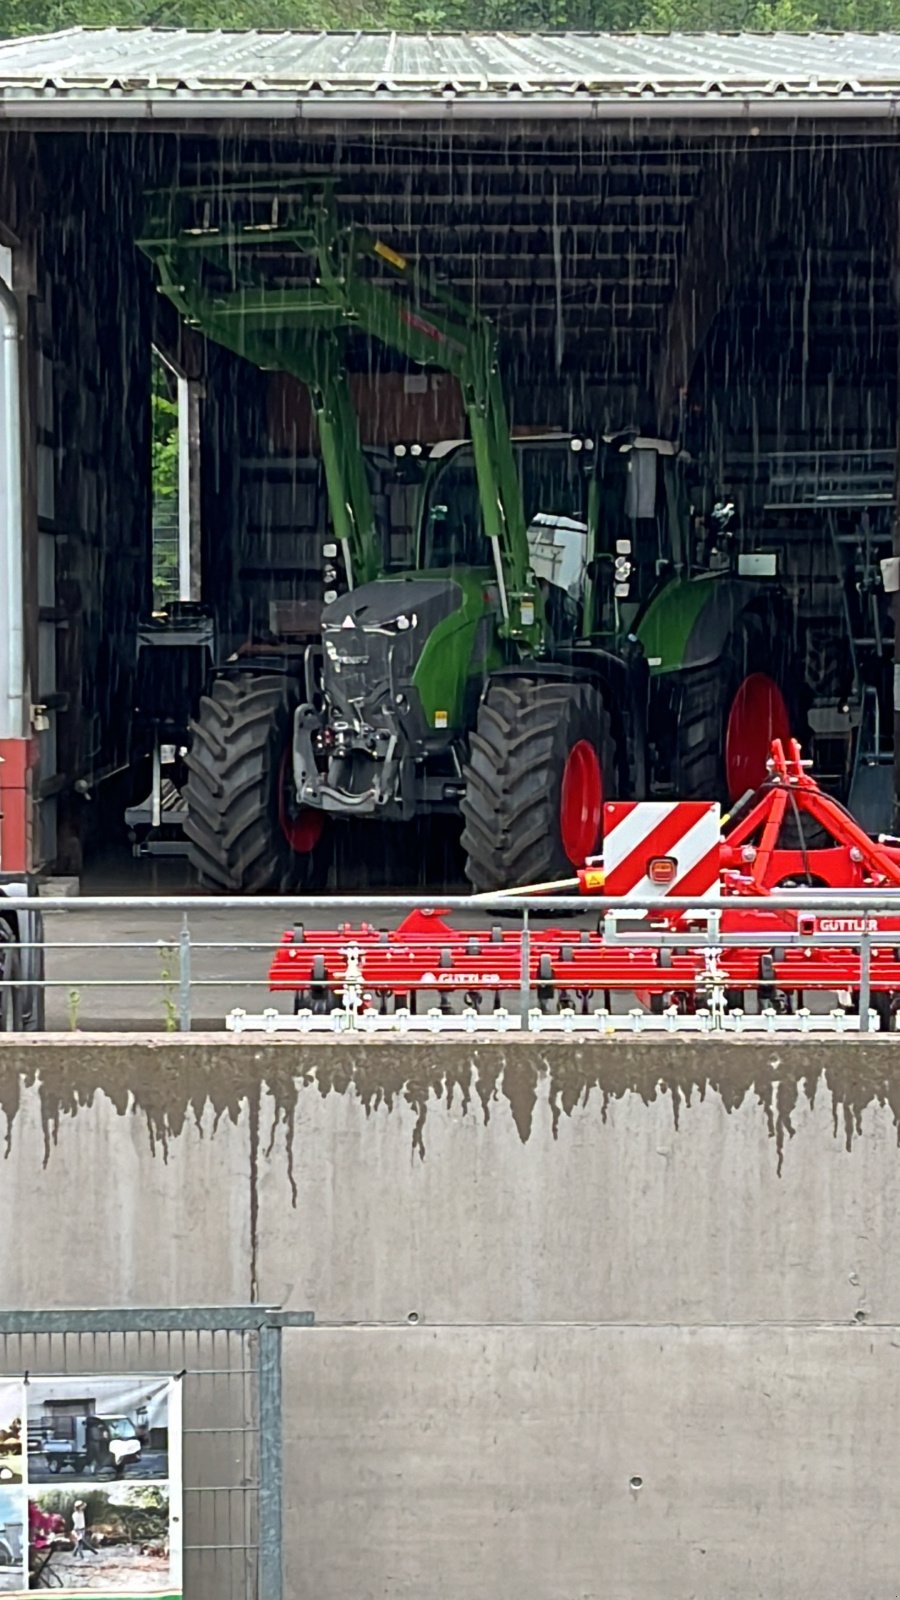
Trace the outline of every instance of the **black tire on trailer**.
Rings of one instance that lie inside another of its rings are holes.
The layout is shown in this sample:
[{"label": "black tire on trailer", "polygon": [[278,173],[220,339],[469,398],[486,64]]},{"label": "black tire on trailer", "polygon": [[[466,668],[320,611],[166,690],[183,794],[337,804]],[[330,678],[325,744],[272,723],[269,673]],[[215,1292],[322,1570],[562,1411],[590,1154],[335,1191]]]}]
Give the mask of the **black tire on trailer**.
[{"label": "black tire on trailer", "polygon": [[0,978],[6,981],[0,986],[0,1033],[12,1033],[22,1031],[22,991],[18,984],[20,977],[19,951],[10,948],[12,933],[7,923],[0,920]]},{"label": "black tire on trailer", "polygon": [[221,891],[245,893],[285,892],[312,887],[321,882],[327,867],[323,814],[306,808],[295,816],[290,806],[290,759],[293,713],[300,696],[294,680],[278,674],[249,670],[217,678],[201,699],[197,717],[191,721],[192,742],[186,759],[188,777],[184,792],[187,809],[185,832],[189,842],[189,857],[201,880]]},{"label": "black tire on trailer", "polygon": [[26,1032],[41,1032],[45,1030],[45,973],[43,916],[40,912],[16,908],[15,915],[16,930],[15,935],[22,947],[15,953],[17,976],[21,984],[17,991],[17,1029]]},{"label": "black tire on trailer", "polygon": [[609,714],[601,690],[595,684],[513,675],[494,678],[482,700],[464,771],[465,791],[461,806],[464,823],[462,842],[466,855],[466,874],[475,891],[489,891],[570,877],[599,843],[602,801],[615,791],[616,753]]},{"label": "black tire on trailer", "polygon": [[769,746],[773,737],[789,737],[792,731],[791,695],[784,651],[760,617],[752,615],[740,619],[717,661],[683,672],[675,701],[676,748],[673,769],[674,794],[679,798],[718,799],[734,803],[765,780]]}]

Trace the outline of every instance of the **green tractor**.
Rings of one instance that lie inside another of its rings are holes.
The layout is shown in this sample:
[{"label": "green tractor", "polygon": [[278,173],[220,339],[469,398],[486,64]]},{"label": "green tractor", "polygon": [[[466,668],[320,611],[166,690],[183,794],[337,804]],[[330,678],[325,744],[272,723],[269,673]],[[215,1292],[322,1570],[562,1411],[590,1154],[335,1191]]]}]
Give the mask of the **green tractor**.
[{"label": "green tractor", "polygon": [[[791,728],[785,659],[792,619],[774,577],[774,557],[740,547],[727,505],[701,511],[694,465],[670,443],[629,432],[606,440],[561,435],[515,439],[510,432],[492,324],[392,248],[339,218],[330,183],[188,191],[154,197],[142,248],[155,263],[161,290],[203,333],[261,366],[290,372],[308,386],[319,431],[333,530],[322,549],[331,596],[323,608],[321,644],[298,660],[262,656],[217,670],[193,724],[186,827],[194,863],[207,882],[249,893],[310,886],[321,866],[323,833],[328,817],[405,823],[428,814],[462,814],[467,877],[475,889],[492,890],[565,876],[598,848],[604,798],[634,796],[737,797],[763,779],[770,740]],[[434,447],[424,467],[414,564],[392,571],[378,527],[346,376],[346,343],[360,333],[378,340],[416,364],[451,372],[460,384],[470,437]],[[346,591],[333,587],[342,567]]]}]

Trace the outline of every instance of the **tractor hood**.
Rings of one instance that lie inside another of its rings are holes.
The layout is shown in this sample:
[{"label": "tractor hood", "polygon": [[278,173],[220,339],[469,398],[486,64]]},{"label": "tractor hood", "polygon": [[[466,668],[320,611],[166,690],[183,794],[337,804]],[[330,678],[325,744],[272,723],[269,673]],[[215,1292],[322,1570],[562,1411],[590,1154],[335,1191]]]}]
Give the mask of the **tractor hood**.
[{"label": "tractor hood", "polygon": [[323,662],[323,685],[335,722],[343,722],[364,740],[371,734],[388,734],[394,728],[398,705],[417,722],[417,696],[412,684],[417,664],[435,628],[464,607],[463,589],[450,578],[426,577],[375,580],[328,604],[322,612]]},{"label": "tractor hood", "polygon": [[[388,629],[393,635],[401,623],[401,632],[418,627],[424,634],[462,605],[463,596],[460,587],[449,578],[414,577],[406,579],[380,579],[361,586],[326,605],[322,613],[322,631],[327,634],[353,629],[360,629],[368,633]],[[402,629],[405,620],[409,629]]]}]

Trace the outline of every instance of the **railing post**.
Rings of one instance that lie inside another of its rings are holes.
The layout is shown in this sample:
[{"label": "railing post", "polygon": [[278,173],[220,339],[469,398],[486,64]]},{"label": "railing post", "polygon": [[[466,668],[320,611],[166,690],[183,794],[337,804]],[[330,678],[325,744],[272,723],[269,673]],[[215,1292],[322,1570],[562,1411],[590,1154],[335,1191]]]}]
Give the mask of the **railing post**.
[{"label": "railing post", "polygon": [[520,1011],[523,1027],[527,1018],[531,1003],[530,958],[530,933],[529,912],[527,908],[522,909],[522,928],[520,958]]},{"label": "railing post", "polygon": [[184,911],[179,943],[179,1027],[181,1032],[189,1033],[191,1029],[191,945],[188,913]]},{"label": "railing post", "polygon": [[860,941],[860,980],[859,1003],[860,1031],[869,1032],[869,1011],[871,996],[870,978],[871,944],[870,937],[865,925],[867,919],[863,918],[863,928]]},{"label": "railing post", "polygon": [[281,1326],[265,1321],[259,1329],[259,1540],[258,1585],[259,1600],[283,1600],[283,1504],[282,1331]]}]

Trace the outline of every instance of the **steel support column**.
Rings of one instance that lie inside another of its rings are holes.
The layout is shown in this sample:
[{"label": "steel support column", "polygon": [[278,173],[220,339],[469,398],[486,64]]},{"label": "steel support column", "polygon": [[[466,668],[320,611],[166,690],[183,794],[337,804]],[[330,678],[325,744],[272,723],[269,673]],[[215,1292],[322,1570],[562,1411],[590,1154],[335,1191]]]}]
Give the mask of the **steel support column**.
[{"label": "steel support column", "polygon": [[[900,588],[894,588],[892,606],[894,626],[893,717],[894,765],[893,796],[893,832],[900,832],[900,653]],[[895,428],[896,448],[894,486],[893,555],[900,559],[900,339],[898,339],[895,405]],[[892,236],[895,313],[900,325],[900,174],[895,174],[893,185],[893,203]]]},{"label": "steel support column", "polygon": [[259,1425],[260,1429],[259,1460],[259,1600],[282,1600],[283,1588],[282,1520],[283,1516],[282,1411],[282,1328],[267,1322],[259,1329]]}]

